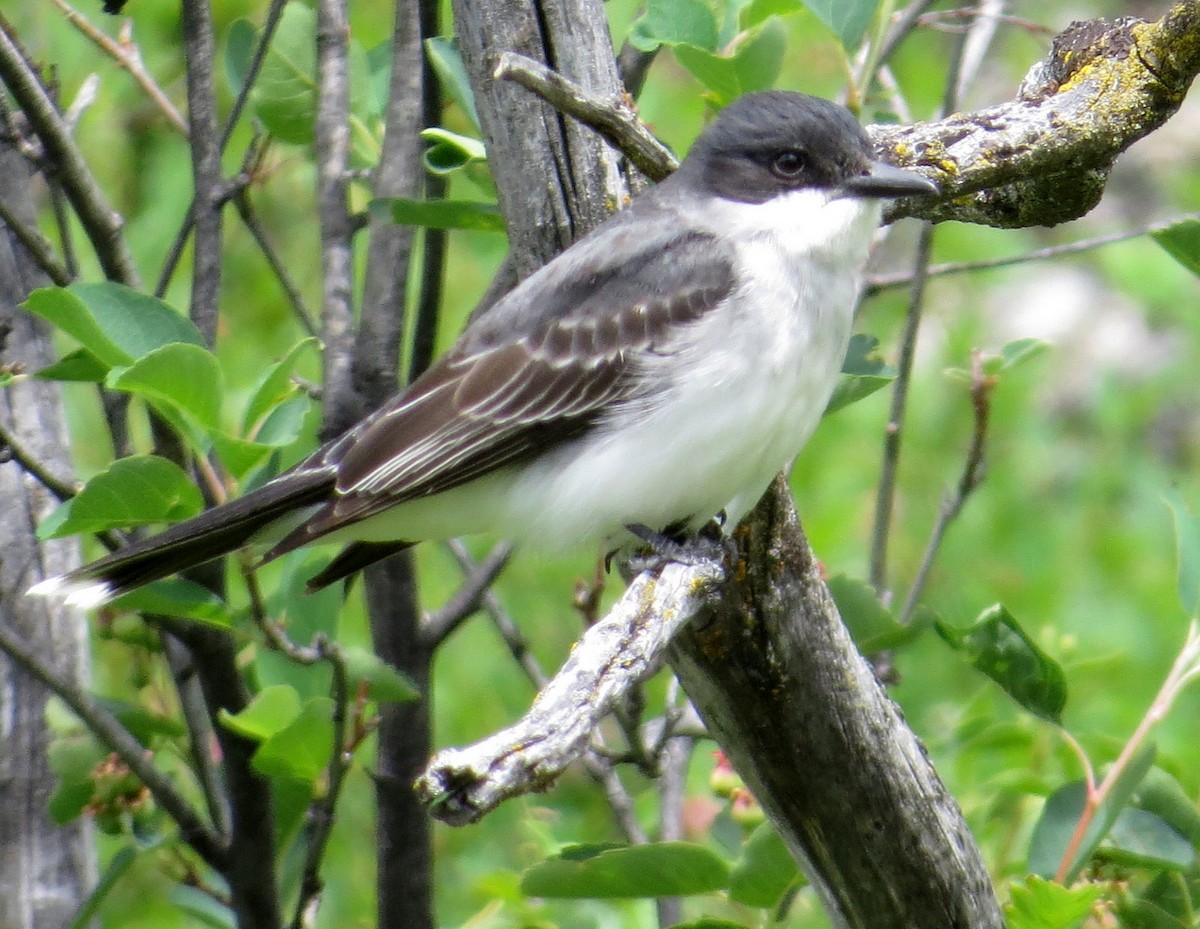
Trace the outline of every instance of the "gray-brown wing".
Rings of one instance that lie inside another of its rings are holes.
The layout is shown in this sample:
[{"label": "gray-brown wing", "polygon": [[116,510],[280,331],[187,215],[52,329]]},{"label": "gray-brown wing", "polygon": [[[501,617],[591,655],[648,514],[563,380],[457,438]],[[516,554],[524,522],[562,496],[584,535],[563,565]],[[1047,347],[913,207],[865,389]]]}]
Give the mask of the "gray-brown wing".
[{"label": "gray-brown wing", "polygon": [[727,297],[734,285],[731,262],[704,236],[694,233],[677,237],[651,255],[639,250],[619,266],[610,260],[583,274],[573,274],[550,288],[525,287],[513,292],[512,299],[534,291],[545,305],[530,307],[524,318],[538,321],[535,326],[502,339],[487,316],[492,330],[482,335],[471,326],[453,349],[402,394],[322,456],[337,468],[336,495],[268,553],[273,557],[402,502],[453,488],[587,432],[608,410],[638,394],[637,359],[640,353],[661,349],[676,329],[696,320]]}]

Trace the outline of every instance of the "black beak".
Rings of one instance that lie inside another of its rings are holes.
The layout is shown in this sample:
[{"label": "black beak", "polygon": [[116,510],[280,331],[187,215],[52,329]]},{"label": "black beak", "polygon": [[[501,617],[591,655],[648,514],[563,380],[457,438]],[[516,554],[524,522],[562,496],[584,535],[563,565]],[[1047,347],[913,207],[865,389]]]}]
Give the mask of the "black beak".
[{"label": "black beak", "polygon": [[896,167],[882,162],[871,162],[867,173],[846,180],[839,188],[840,196],[867,198],[894,198],[932,195],[939,192],[939,187],[933,182],[912,171]]}]

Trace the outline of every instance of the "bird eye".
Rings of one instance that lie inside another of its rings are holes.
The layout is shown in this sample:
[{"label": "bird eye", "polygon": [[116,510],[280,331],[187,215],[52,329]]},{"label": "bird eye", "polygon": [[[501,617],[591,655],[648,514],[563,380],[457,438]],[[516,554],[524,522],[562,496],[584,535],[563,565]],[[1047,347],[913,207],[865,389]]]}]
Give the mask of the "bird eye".
[{"label": "bird eye", "polygon": [[780,152],[774,159],[771,165],[771,172],[780,178],[787,180],[796,179],[804,170],[807,163],[804,153],[798,150],[791,149]]}]

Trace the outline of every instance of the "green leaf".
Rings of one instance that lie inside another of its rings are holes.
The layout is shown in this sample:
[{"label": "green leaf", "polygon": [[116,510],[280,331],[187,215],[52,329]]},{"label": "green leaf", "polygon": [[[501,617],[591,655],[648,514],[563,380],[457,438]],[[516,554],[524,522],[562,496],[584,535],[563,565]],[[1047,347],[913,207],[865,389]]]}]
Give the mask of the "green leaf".
[{"label": "green leaf", "polygon": [[1183,266],[1194,274],[1200,276],[1200,220],[1188,219],[1157,232],[1151,233],[1153,239]]},{"label": "green leaf", "polygon": [[1134,796],[1134,802],[1137,807],[1157,815],[1190,841],[1194,847],[1200,845],[1200,814],[1193,800],[1173,776],[1159,767],[1152,767],[1137,786]]},{"label": "green leaf", "polygon": [[215,356],[203,347],[186,343],[172,343],[156,349],[141,357],[128,367],[114,369],[108,379],[108,387],[130,393],[152,402],[157,401],[168,403],[192,417],[201,427],[212,430],[218,427],[222,394],[222,378],[219,364]]},{"label": "green leaf", "polygon": [[973,625],[965,629],[959,629],[940,622],[935,626],[944,640],[967,658],[971,665],[995,681],[1026,710],[1058,725],[1061,721],[1061,714],[1067,698],[1066,678],[1060,665],[1041,650],[1025,632],[1014,617],[1001,605],[997,604],[983,612]]},{"label": "green leaf", "polygon": [[395,223],[442,229],[463,229],[496,232],[504,232],[506,227],[501,213],[495,204],[470,201],[438,200],[427,201],[402,198],[388,198],[373,200],[369,209]]},{"label": "green leaf", "polygon": [[711,8],[701,0],[648,0],[643,14],[632,24],[628,38],[630,44],[642,51],[652,51],[662,45],[672,46],[687,45],[709,52],[716,50],[718,39],[718,24]]},{"label": "green leaf", "polygon": [[369,73],[369,86],[372,97],[371,111],[374,116],[381,117],[385,110],[390,94],[391,71],[393,55],[393,44],[390,37],[366,51],[366,62]]},{"label": "green leaf", "polygon": [[827,586],[837,606],[839,613],[850,632],[859,650],[864,654],[873,654],[885,650],[898,648],[916,639],[929,627],[931,614],[923,614],[925,621],[919,623],[901,624],[889,610],[884,607],[873,589],[866,582],[843,575],[837,575],[828,581]]},{"label": "green leaf", "polygon": [[360,683],[365,682],[368,686],[368,697],[378,702],[404,702],[419,699],[420,691],[408,677],[368,650],[359,648],[347,647],[342,650],[352,695]]},{"label": "green leaf", "polygon": [[252,756],[252,766],[263,775],[313,784],[327,767],[332,753],[333,727],[332,717],[333,701],[326,696],[309,698],[294,720],[283,729],[268,737]]},{"label": "green leaf", "polygon": [[432,37],[425,40],[425,52],[441,86],[468,118],[476,130],[480,132],[480,124],[468,76],[456,43],[452,40],[441,37]]},{"label": "green leaf", "polygon": [[1195,929],[1197,908],[1197,881],[1195,876],[1185,876],[1173,871],[1162,871],[1150,882],[1137,898],[1124,901],[1119,910],[1120,925],[1129,929]]},{"label": "green leaf", "polygon": [[797,866],[783,841],[770,823],[763,823],[757,827],[747,840],[742,850],[742,855],[730,874],[729,896],[732,901],[745,905],[763,908],[776,908],[783,896],[801,877]]},{"label": "green leaf", "polygon": [[1002,370],[1010,370],[1015,367],[1041,355],[1051,347],[1049,343],[1035,338],[1025,338],[1012,341],[1004,345],[1001,350]]},{"label": "green leaf", "polygon": [[787,44],[787,29],[780,19],[773,18],[745,35],[740,41],[732,59],[741,94],[764,90],[773,87],[780,73]]},{"label": "green leaf", "polygon": [[37,371],[35,376],[41,379],[71,382],[103,382],[110,368],[86,348],[80,348],[63,356],[60,361],[48,365]]},{"label": "green leaf", "polygon": [[750,29],[764,22],[773,17],[791,14],[799,11],[804,8],[804,4],[799,0],[753,0],[742,7],[739,14],[740,25],[744,29]]},{"label": "green leaf", "polygon": [[1025,883],[1011,885],[1011,901],[1005,913],[1007,929],[1074,929],[1089,914],[1104,892],[1104,884],[1084,884],[1074,887],[1068,887],[1031,875],[1025,879]]},{"label": "green leaf", "polygon": [[740,84],[735,63],[732,59],[691,44],[680,44],[673,47],[673,51],[679,63],[693,75],[710,93],[719,106],[726,106],[740,95]]},{"label": "green leaf", "polygon": [[48,812],[53,822],[61,826],[76,819],[91,801],[95,791],[93,772],[108,754],[108,750],[90,735],[74,735],[54,739],[48,747],[47,754],[49,769],[57,779],[57,785],[48,802]]},{"label": "green leaf", "polygon": [[130,456],[113,462],[109,467],[92,478],[78,494],[58,507],[39,527],[38,535],[41,540],[84,532],[96,532],[160,522],[175,522],[195,515],[203,509],[203,501],[199,491],[178,466],[165,459],[154,456]]},{"label": "green leaf", "polygon": [[1163,495],[1173,517],[1176,545],[1178,594],[1185,610],[1192,617],[1200,617],[1200,517],[1192,514],[1176,490],[1172,489]]},{"label": "green leaf", "polygon": [[526,870],[521,879],[521,891],[528,896],[560,898],[612,898],[677,896],[706,893],[726,887],[729,876],[729,865],[705,847],[683,842],[665,842],[627,847],[570,846],[556,856]]},{"label": "green leaf", "polygon": [[246,738],[261,742],[282,731],[294,722],[301,713],[302,707],[300,698],[294,689],[285,685],[268,686],[260,691],[245,708],[234,715],[222,709],[219,720],[228,729]]},{"label": "green leaf", "polygon": [[128,845],[119,849],[109,861],[93,889],[81,904],[66,929],[85,929],[92,925],[106,896],[123,877],[133,864],[136,859],[138,851],[136,845]]},{"label": "green leaf", "polygon": [[183,725],[176,720],[151,712],[139,704],[117,699],[97,696],[95,702],[112,714],[138,741],[147,746],[155,739],[159,737],[175,738],[183,735],[186,731]]},{"label": "green leaf", "polygon": [[285,8],[262,65],[252,96],[257,115],[273,136],[285,141],[300,144],[312,142],[316,107],[315,11],[301,3],[289,3]]},{"label": "green leaf", "polygon": [[[1058,871],[1086,804],[1086,785],[1081,779],[1064,785],[1048,798],[1031,837],[1028,865],[1029,872],[1048,878],[1054,876]],[[1152,744],[1140,751],[1120,775],[1105,801],[1093,817],[1066,870],[1066,883],[1071,883],[1090,860],[1153,763],[1155,752]]]},{"label": "green leaf", "polygon": [[1195,862],[1195,850],[1187,839],[1156,814],[1128,806],[1120,812],[1110,830],[1104,846],[1099,853],[1107,860],[1125,866],[1185,871]]},{"label": "green leaf", "polygon": [[169,616],[189,619],[222,629],[229,629],[232,625],[232,618],[226,605],[217,594],[205,587],[192,581],[177,577],[158,580],[113,600],[113,607],[153,615]]},{"label": "green leaf", "polygon": [[847,51],[852,51],[859,45],[874,16],[879,0],[804,0],[805,5],[832,31]]},{"label": "green leaf", "polygon": [[248,19],[242,18],[234,21],[230,26],[226,36],[226,44],[224,60],[226,77],[232,91],[236,95],[244,85],[258,40],[259,31]]},{"label": "green leaf", "polygon": [[193,324],[164,302],[119,284],[104,282],[100,283],[75,283],[66,288],[46,288],[34,291],[22,306],[42,317],[78,341],[107,366],[126,365],[159,347],[174,342],[185,342],[202,346],[203,340]]},{"label": "green leaf", "polygon": [[472,164],[486,163],[486,149],[480,140],[435,127],[423,130],[420,137],[431,145],[424,152],[423,159],[426,169],[436,175],[445,176]]},{"label": "green leaf", "polygon": [[237,922],[231,908],[215,899],[211,894],[189,885],[177,883],[172,886],[169,895],[170,903],[178,910],[190,918],[187,925],[195,927],[202,926],[212,929],[236,929]]},{"label": "green leaf", "polygon": [[243,417],[243,430],[246,436],[253,439],[263,420],[273,409],[293,395],[297,389],[291,378],[301,356],[310,349],[316,351],[319,347],[319,340],[310,336],[298,342],[277,362],[269,367],[257,383]]},{"label": "green leaf", "polygon": [[879,351],[879,342],[877,338],[864,334],[855,334],[850,341],[841,371],[841,377],[827,406],[824,415],[829,415],[876,392],[895,379],[897,370],[886,362]]},{"label": "green leaf", "polygon": [[697,920],[684,923],[674,924],[670,929],[749,929],[744,924],[722,919],[710,917],[703,917]]}]

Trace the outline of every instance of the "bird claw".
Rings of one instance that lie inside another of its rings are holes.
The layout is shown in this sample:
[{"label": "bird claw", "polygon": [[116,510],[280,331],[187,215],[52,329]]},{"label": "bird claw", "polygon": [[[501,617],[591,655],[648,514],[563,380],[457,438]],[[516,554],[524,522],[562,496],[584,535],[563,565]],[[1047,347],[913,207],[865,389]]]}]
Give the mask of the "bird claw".
[{"label": "bird claw", "polygon": [[[731,563],[734,552],[734,542],[722,532],[720,519],[713,519],[693,533],[654,530],[642,524],[629,524],[625,528],[644,544],[646,548],[632,553],[627,560],[629,570],[636,574],[645,571],[660,571],[667,563],[677,563],[692,566],[715,562],[726,564]],[[616,551],[606,555],[606,569]]]}]

